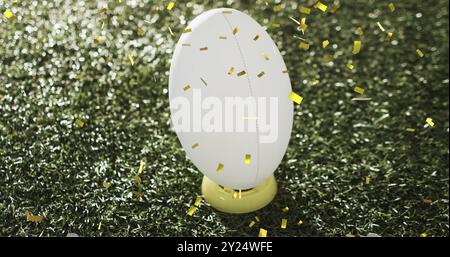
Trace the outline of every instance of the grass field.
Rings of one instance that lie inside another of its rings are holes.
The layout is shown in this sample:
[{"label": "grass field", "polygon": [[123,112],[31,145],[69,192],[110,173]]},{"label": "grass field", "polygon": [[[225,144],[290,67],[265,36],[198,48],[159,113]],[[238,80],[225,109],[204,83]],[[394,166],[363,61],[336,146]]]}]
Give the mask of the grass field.
[{"label": "grass field", "polygon": [[[384,236],[449,236],[449,1],[415,1],[344,0],[335,13],[331,13],[333,1],[322,0],[329,7],[326,13],[313,8],[308,16],[298,12],[300,5],[312,7],[316,1],[282,1],[280,10],[274,1],[177,1],[171,11],[166,10],[167,1],[117,0],[105,2],[72,0],[24,1],[1,0],[0,13],[10,9],[15,17],[8,19],[2,14],[0,23],[0,236],[64,236],[70,232],[85,236],[257,236],[260,227],[267,229],[269,236],[364,236],[371,232]],[[222,214],[203,203],[192,217],[185,214],[200,192],[201,174],[186,157],[176,136],[169,126],[168,73],[175,44],[189,21],[205,10],[225,6],[239,9],[249,14],[267,29],[284,56],[294,90],[304,97],[303,103],[295,107],[294,126],[290,146],[276,173],[279,189],[276,199],[267,207],[255,213],[237,216]],[[308,27],[304,36],[288,16],[298,19],[307,16]],[[351,100],[359,96],[352,89],[357,85],[364,87],[367,101]],[[362,39],[361,54],[352,55],[353,40]],[[298,48],[300,40],[293,36],[302,37],[312,45],[308,51]],[[41,222],[27,221],[27,215],[43,217]],[[253,228],[247,227],[256,215],[261,219]],[[288,218],[287,229],[280,229],[281,218]],[[136,179],[141,161],[145,163],[140,179]],[[388,31],[394,33],[391,42],[384,42]],[[327,38],[332,44],[323,50],[322,43]],[[426,118],[433,118],[434,128],[427,125]],[[396,11],[389,11],[389,2],[395,3]],[[352,72],[345,67],[351,61],[355,67]],[[361,37],[355,32],[360,26],[364,33]],[[415,52],[421,48],[423,59]],[[281,211],[286,205],[290,210],[286,213]],[[387,30],[383,33],[376,22]]]}]

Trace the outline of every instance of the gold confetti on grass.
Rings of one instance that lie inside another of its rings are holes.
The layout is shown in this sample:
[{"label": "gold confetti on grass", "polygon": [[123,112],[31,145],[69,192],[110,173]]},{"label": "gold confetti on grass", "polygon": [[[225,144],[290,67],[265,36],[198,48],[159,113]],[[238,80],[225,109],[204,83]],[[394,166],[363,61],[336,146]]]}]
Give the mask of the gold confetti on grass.
[{"label": "gold confetti on grass", "polygon": [[175,4],[175,3],[171,1],[172,2],[169,2],[166,9],[170,11],[172,10]]},{"label": "gold confetti on grass", "polygon": [[395,7],[394,3],[390,3],[389,6],[390,11],[393,12],[394,12],[396,8]]},{"label": "gold confetti on grass", "polygon": [[428,237],[428,234],[424,232],[425,233],[422,233],[418,236],[423,237]]},{"label": "gold confetti on grass", "polygon": [[41,222],[43,221],[43,217],[38,215],[34,215],[28,214],[26,217],[27,221],[32,222]]},{"label": "gold confetti on grass", "polygon": [[299,11],[300,13],[309,15],[311,11],[311,9],[303,6],[300,6]]},{"label": "gold confetti on grass", "polygon": [[130,54],[129,53],[128,58],[129,60],[131,65],[133,66],[134,64],[134,57]]},{"label": "gold confetti on grass", "polygon": [[370,184],[371,180],[371,176],[369,175],[365,177],[365,183],[366,185]]},{"label": "gold confetti on grass", "polygon": [[364,32],[362,28],[360,27],[358,27],[356,31],[356,34],[360,35],[358,36],[363,36]]},{"label": "gold confetti on grass", "polygon": [[203,199],[201,198],[203,197],[197,197],[195,202],[194,205],[194,206],[198,207],[201,203]]},{"label": "gold confetti on grass", "polygon": [[286,213],[289,211],[289,207],[287,206],[283,208],[282,211]]},{"label": "gold confetti on grass", "polygon": [[257,236],[262,237],[267,237],[267,230],[266,230],[262,228],[260,228],[259,233],[259,235]]},{"label": "gold confetti on grass", "polygon": [[102,186],[106,189],[108,189],[111,185],[111,183],[107,181],[104,181],[102,184]]},{"label": "gold confetti on grass", "polygon": [[183,90],[186,91],[187,91],[191,88],[190,85],[185,85],[187,86],[183,87]]},{"label": "gold confetti on grass", "polygon": [[281,222],[281,227],[282,229],[286,229],[287,225],[287,219],[282,219]]},{"label": "gold confetti on grass", "polygon": [[334,13],[332,14],[336,13],[340,6],[338,5],[340,4],[333,4],[333,5],[330,10],[330,13]]},{"label": "gold confetti on grass", "polygon": [[358,86],[357,85],[354,89],[355,92],[359,94],[363,95],[365,91],[364,89]]},{"label": "gold confetti on grass", "polygon": [[100,35],[96,37],[95,41],[99,44],[103,41],[103,37]]},{"label": "gold confetti on grass", "polygon": [[300,219],[297,223],[297,225],[302,225],[304,222]]},{"label": "gold confetti on grass", "polygon": [[328,7],[319,1],[314,5],[315,8],[321,10],[322,12],[326,12]]},{"label": "gold confetti on grass", "polygon": [[249,225],[247,226],[250,228],[251,228],[257,223],[255,221],[251,221]]},{"label": "gold confetti on grass", "polygon": [[139,175],[135,175],[133,178],[136,184],[141,184],[142,182],[142,180],[140,176]]},{"label": "gold confetti on grass", "polygon": [[303,97],[300,96],[294,92],[291,92],[288,97],[294,102],[298,104],[301,104],[302,100],[303,102]]},{"label": "gold confetti on grass", "polygon": [[246,165],[250,165],[251,161],[251,154],[246,154],[245,157],[245,163]]},{"label": "gold confetti on grass", "polygon": [[255,41],[256,41],[261,37],[258,35],[254,35],[256,36],[252,39]]},{"label": "gold confetti on grass", "polygon": [[306,50],[308,50],[310,46],[309,44],[304,42],[300,42],[299,47],[300,48]]},{"label": "gold confetti on grass", "polygon": [[190,147],[193,149],[197,149],[195,148],[199,147],[199,144],[197,143],[194,144]]},{"label": "gold confetti on grass", "polygon": [[278,23],[274,23],[270,25],[272,26],[270,27],[275,28],[279,28],[281,25]]},{"label": "gold confetti on grass", "polygon": [[434,127],[435,125],[434,120],[433,122],[432,118],[426,118],[426,121],[429,126]]},{"label": "gold confetti on grass", "polygon": [[330,44],[329,40],[324,40],[322,43],[322,47],[325,48]]},{"label": "gold confetti on grass", "polygon": [[258,222],[260,222],[260,218],[257,216],[255,216],[255,220]]},{"label": "gold confetti on grass", "polygon": [[246,71],[239,71],[241,72],[237,73],[237,76],[240,77],[245,75],[246,73]]},{"label": "gold confetti on grass", "polygon": [[416,49],[416,52],[420,58],[423,58],[424,57],[424,53],[419,49]]},{"label": "gold confetti on grass", "polygon": [[406,131],[409,132],[415,132],[415,129],[413,128],[406,128]]},{"label": "gold confetti on grass", "polygon": [[354,69],[354,65],[352,63],[348,63],[346,66],[349,70],[353,70]]},{"label": "gold confetti on grass", "polygon": [[280,12],[282,10],[282,6],[280,5],[275,5],[273,8],[274,12]]},{"label": "gold confetti on grass", "polygon": [[261,55],[267,62],[269,59],[268,55],[264,52],[262,52]]},{"label": "gold confetti on grass", "polygon": [[319,82],[320,81],[316,79],[312,79],[310,82],[311,86],[314,86],[318,84]]},{"label": "gold confetti on grass", "polygon": [[143,192],[137,191],[132,191],[133,198],[137,199],[141,198],[144,194]]},{"label": "gold confetti on grass", "polygon": [[207,51],[208,49],[208,47],[204,47],[200,48],[200,51]]},{"label": "gold confetti on grass", "polygon": [[360,53],[361,45],[361,41],[357,40],[353,42],[355,43],[354,44],[352,52],[353,54],[357,54]]},{"label": "gold confetti on grass", "polygon": [[433,201],[430,199],[423,199],[423,203],[428,204],[432,204]]},{"label": "gold confetti on grass", "polygon": [[145,166],[145,162],[146,161],[142,160],[141,159],[140,164],[138,171],[138,174],[142,174],[143,171]]},{"label": "gold confetti on grass", "polygon": [[219,163],[217,168],[216,171],[217,173],[221,173],[223,171],[224,165],[225,164]]},{"label": "gold confetti on grass", "polygon": [[227,74],[230,75],[232,75],[234,72],[234,67],[230,67],[230,68]]},{"label": "gold confetti on grass", "polygon": [[196,212],[197,208],[196,206],[191,206],[188,211],[187,214],[187,215],[192,216],[194,216],[192,215]]},{"label": "gold confetti on grass", "polygon": [[74,122],[78,127],[82,128],[84,126],[85,122],[80,118],[76,118]]},{"label": "gold confetti on grass", "polygon": [[393,36],[393,32],[387,32],[386,39],[385,37],[385,42],[390,42],[391,41]]},{"label": "gold confetti on grass", "polygon": [[239,31],[238,27],[235,27],[232,32],[233,35],[236,35]]},{"label": "gold confetti on grass", "polygon": [[356,237],[351,233],[350,232],[345,235],[347,237]]},{"label": "gold confetti on grass", "polygon": [[377,22],[378,27],[379,27],[382,32],[385,32],[385,30],[383,26],[382,26],[380,22]]},{"label": "gold confetti on grass", "polygon": [[185,34],[187,33],[191,33],[192,31],[193,30],[189,28],[185,28],[187,29],[184,29],[182,33]]},{"label": "gold confetti on grass", "polygon": [[259,78],[263,77],[265,74],[265,72],[264,71],[260,72],[257,76]]},{"label": "gold confetti on grass", "polygon": [[14,13],[10,10],[8,9],[3,12],[3,16],[9,21],[12,21],[15,17]]}]

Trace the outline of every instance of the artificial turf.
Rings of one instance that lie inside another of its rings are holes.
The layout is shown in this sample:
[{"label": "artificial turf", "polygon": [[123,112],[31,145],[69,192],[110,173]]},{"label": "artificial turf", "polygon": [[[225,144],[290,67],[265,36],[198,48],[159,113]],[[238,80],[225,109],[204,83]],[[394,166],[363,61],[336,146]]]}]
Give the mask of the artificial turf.
[{"label": "artificial turf", "polygon": [[[167,1],[136,0],[106,1],[0,1],[0,11],[12,10],[15,17],[8,21],[2,14],[0,27],[0,236],[65,236],[68,232],[86,236],[257,236],[259,227],[265,228],[270,236],[364,236],[371,232],[383,236],[449,236],[448,202],[449,198],[449,42],[448,1],[391,1],[367,0],[341,1],[336,13],[331,13],[333,2],[324,0],[328,8],[326,13],[312,7],[315,1],[282,1],[279,9],[274,1],[176,1],[172,11],[166,10]],[[192,217],[185,214],[200,193],[201,174],[186,157],[174,132],[170,130],[168,96],[168,73],[175,44],[189,21],[205,10],[225,6],[245,11],[265,27],[283,53],[294,90],[304,97],[302,104],[295,106],[294,126],[288,150],[275,174],[280,188],[276,198],[268,207],[248,215],[229,215],[218,212],[203,203]],[[299,19],[307,16],[308,29],[303,36],[289,16]],[[358,96],[352,89],[357,85],[364,87],[367,101],[351,100]],[[361,54],[352,55],[353,40],[362,39]],[[310,50],[298,49],[301,40],[293,36],[301,37],[311,44]],[[29,214],[43,216],[42,222],[26,221]],[[299,13],[300,5],[312,8],[310,16]],[[136,179],[141,161],[145,162],[140,181]],[[386,31],[394,32],[392,42],[385,42]],[[288,218],[288,228],[280,229],[281,218]],[[251,228],[247,227],[256,215],[261,219]],[[345,67],[350,60],[356,66],[352,72]],[[327,38],[332,44],[322,50],[322,42]],[[428,126],[425,118],[432,118],[436,126]],[[392,13],[387,5],[395,3],[396,10]],[[364,30],[362,37],[355,32],[359,26]],[[424,57],[420,58],[415,49],[422,49]],[[75,122],[77,118],[84,122],[82,127]],[[383,33],[376,22],[387,30]],[[289,212],[281,212],[288,205]]]}]

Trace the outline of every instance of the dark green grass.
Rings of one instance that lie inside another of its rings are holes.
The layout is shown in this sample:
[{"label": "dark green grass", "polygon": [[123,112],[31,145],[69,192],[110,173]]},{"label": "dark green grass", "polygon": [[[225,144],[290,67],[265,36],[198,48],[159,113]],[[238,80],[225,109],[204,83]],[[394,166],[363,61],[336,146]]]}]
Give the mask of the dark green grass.
[{"label": "dark green grass", "polygon": [[[177,1],[172,12],[156,10],[167,3],[137,0],[137,7],[111,0],[106,13],[97,14],[101,6],[90,0],[83,7],[78,1],[48,1],[45,7],[40,0],[34,8],[29,1],[0,1],[0,12],[12,7],[17,18],[9,23],[2,17],[0,30],[0,236],[65,236],[69,231],[84,236],[257,236],[259,226],[267,229],[270,236],[343,236],[349,233],[359,236],[372,232],[385,236],[417,236],[424,232],[431,236],[448,236],[449,164],[449,120],[448,1],[395,1],[397,11],[390,14],[387,1],[341,1],[341,6],[335,14],[311,11],[307,33],[302,36],[288,17],[301,18],[296,3],[312,6],[313,1],[283,1],[283,11],[275,13],[271,1],[241,1],[228,5],[223,1]],[[181,31],[201,10],[227,6],[245,11],[265,26],[283,53],[295,91],[306,98],[300,106],[296,105],[294,128],[287,154],[276,172],[279,189],[276,199],[267,207],[253,214],[236,216],[222,214],[203,204],[193,217],[186,216],[186,211],[200,192],[201,174],[186,157],[174,133],[170,130],[167,88],[171,54]],[[364,29],[362,52],[355,57],[351,53],[353,41],[359,37],[353,32],[360,26]],[[362,85],[371,101],[352,102],[354,85]],[[394,42],[385,43],[376,21],[394,33]],[[312,44],[309,52],[297,48],[299,41],[294,35],[305,37]],[[142,159],[146,162],[140,187],[133,180]],[[42,223],[26,222],[26,213],[45,216]],[[326,54],[336,57],[333,65],[323,63],[322,58]],[[350,73],[344,66],[352,58],[357,70]],[[426,117],[434,118],[435,128],[424,127]],[[252,228],[247,227],[256,214],[262,220]],[[288,229],[280,230],[280,224],[282,217],[288,218]],[[86,121],[82,129],[73,123],[77,116]],[[333,44],[323,51],[320,43],[327,38]],[[417,58],[416,47],[422,49],[426,57]],[[145,193],[138,199],[132,198],[133,191]],[[135,64],[131,67],[128,54],[134,55]],[[96,43],[95,38],[102,33],[103,43]],[[112,183],[107,190],[101,185],[104,181]],[[280,210],[286,205],[291,209],[287,214]],[[405,128],[416,128],[416,133],[405,132]],[[100,28],[102,18],[108,20],[104,28]],[[365,176],[371,176],[371,183],[365,184]],[[314,86],[309,82],[314,79],[320,82]],[[279,28],[272,28],[273,23],[281,24]],[[176,35],[170,36],[168,25]],[[330,7],[332,1],[322,1]],[[303,225],[295,225],[299,218]]]}]

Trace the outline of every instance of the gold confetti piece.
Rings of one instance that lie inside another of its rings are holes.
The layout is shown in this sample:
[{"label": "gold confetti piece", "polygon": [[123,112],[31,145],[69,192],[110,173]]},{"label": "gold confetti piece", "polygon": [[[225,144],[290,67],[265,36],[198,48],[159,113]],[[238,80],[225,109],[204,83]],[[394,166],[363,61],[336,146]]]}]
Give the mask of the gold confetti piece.
[{"label": "gold confetti piece", "polygon": [[361,46],[361,41],[354,41],[354,44],[352,53],[354,54],[358,54],[360,52]]},{"label": "gold confetti piece", "polygon": [[235,35],[238,33],[239,29],[236,27],[235,27],[232,32],[234,36]]},{"label": "gold confetti piece", "polygon": [[185,47],[191,46],[191,44],[187,44],[186,43],[182,44],[182,46],[187,46]]},{"label": "gold confetti piece", "polygon": [[299,12],[304,14],[308,14],[309,15],[311,11],[311,9],[303,6],[300,6]]},{"label": "gold confetti piece", "polygon": [[80,128],[84,126],[84,124],[85,124],[83,120],[79,118],[76,118],[75,123],[76,125],[80,127]]},{"label": "gold confetti piece", "polygon": [[258,223],[260,220],[258,216],[255,216],[255,219]]},{"label": "gold confetti piece", "polygon": [[301,221],[300,219],[297,223],[297,225],[302,225],[303,223],[302,219]]},{"label": "gold confetti piece", "polygon": [[174,2],[169,2],[166,9],[170,11],[171,11],[175,4]]},{"label": "gold confetti piece", "polygon": [[281,25],[278,23],[275,23],[271,24],[272,28],[279,28]]},{"label": "gold confetti piece", "polygon": [[280,12],[282,10],[282,6],[280,5],[275,5],[273,8],[274,12]]},{"label": "gold confetti piece", "polygon": [[421,233],[420,236],[421,237],[428,237],[428,234],[424,232],[425,233]]},{"label": "gold confetti piece", "polygon": [[301,19],[300,23],[300,27],[303,34],[305,33],[308,26],[306,23],[306,19],[305,17]]},{"label": "gold confetti piece", "polygon": [[183,30],[183,34],[190,33],[192,32],[192,29],[188,28]]},{"label": "gold confetti piece", "polygon": [[308,50],[310,46],[308,43],[300,42],[299,47],[300,48],[306,50]]},{"label": "gold confetti piece", "polygon": [[289,207],[287,206],[283,208],[282,211],[284,212],[288,212],[289,211]]},{"label": "gold confetti piece", "polygon": [[344,236],[349,237],[355,237],[352,233],[348,233]]},{"label": "gold confetti piece", "polygon": [[326,12],[326,11],[328,7],[320,2],[319,0],[314,6],[316,9],[320,9],[322,12]]},{"label": "gold confetti piece", "polygon": [[246,71],[239,71],[241,72],[237,73],[237,77],[238,75],[239,77],[245,75],[246,73]]},{"label": "gold confetti piece", "polygon": [[203,199],[201,198],[203,197],[197,197],[196,202],[195,200],[194,206],[198,207],[201,203]]},{"label": "gold confetti piece", "polygon": [[246,154],[245,157],[245,163],[246,165],[250,165],[251,161],[251,154]]},{"label": "gold confetti piece", "polygon": [[224,164],[220,163],[219,163],[217,168],[216,171],[216,172],[221,173],[224,167]]},{"label": "gold confetti piece", "polygon": [[432,204],[432,200],[430,199],[425,199],[422,201],[426,204]]},{"label": "gold confetti piece", "polygon": [[312,79],[310,82],[312,86],[314,86],[318,84],[320,82],[316,79]]},{"label": "gold confetti piece", "polygon": [[109,182],[105,181],[102,183],[102,184],[104,188],[108,189],[111,185]]},{"label": "gold confetti piece", "polygon": [[261,55],[267,62],[269,59],[268,55],[266,53],[262,52]]},{"label": "gold confetti piece", "polygon": [[260,78],[265,75],[265,72],[263,71],[261,72],[257,75],[259,78]]},{"label": "gold confetti piece", "polygon": [[146,32],[142,29],[140,27],[137,31],[137,35],[139,36],[143,36],[145,33]]},{"label": "gold confetti piece", "polygon": [[326,40],[322,42],[322,47],[325,48],[330,44],[329,40]]},{"label": "gold confetti piece", "polygon": [[252,39],[255,41],[257,41],[258,40],[260,36],[258,35],[257,35]]},{"label": "gold confetti piece", "polygon": [[229,72],[228,70],[228,75],[232,75],[234,71],[234,67],[230,67]]},{"label": "gold confetti piece", "polygon": [[132,55],[130,54],[129,53],[128,58],[129,60],[131,65],[133,66],[134,64],[134,59]]},{"label": "gold confetti piece", "polygon": [[432,119],[433,118],[427,118],[426,121],[427,122],[429,126],[434,127],[435,125],[435,124]]},{"label": "gold confetti piece", "polygon": [[38,215],[28,215],[26,216],[27,220],[27,221],[34,222],[41,222],[43,221],[43,217]]},{"label": "gold confetti piece", "polygon": [[336,13],[340,6],[336,4],[333,4],[332,8],[330,9],[330,13],[334,13],[332,14]]},{"label": "gold confetti piece", "polygon": [[192,145],[191,148],[194,149],[200,146],[198,145],[200,144],[196,143]]},{"label": "gold confetti piece", "polygon": [[196,212],[197,208],[196,206],[191,206],[188,211],[187,214],[187,215],[192,216],[194,216],[192,215]]},{"label": "gold confetti piece", "polygon": [[377,22],[378,27],[379,27],[382,32],[385,32],[385,30],[383,26],[382,26],[380,22]]},{"label": "gold confetti piece", "polygon": [[187,86],[183,87],[183,90],[186,91],[190,89],[191,88],[190,85],[185,85]]},{"label": "gold confetti piece", "polygon": [[416,49],[416,52],[420,58],[423,58],[424,57],[424,53],[419,49]]},{"label": "gold confetti piece", "polygon": [[259,237],[267,237],[267,230],[266,230],[262,228],[260,228],[259,233]]},{"label": "gold confetti piece", "polygon": [[141,178],[139,177],[141,176],[135,175],[133,178],[136,183],[137,184],[141,184],[142,182]]},{"label": "gold confetti piece", "polygon": [[286,229],[287,225],[287,219],[282,219],[281,223],[281,227],[282,229]]},{"label": "gold confetti piece", "polygon": [[409,132],[415,132],[415,129],[413,128],[406,128],[406,131]]},{"label": "gold confetti piece", "polygon": [[349,70],[353,70],[354,69],[354,65],[352,63],[348,63],[346,66]]},{"label": "gold confetti piece", "polygon": [[323,61],[326,63],[329,63],[333,61],[334,59],[335,58],[331,55],[326,55],[323,57]]},{"label": "gold confetti piece", "polygon": [[219,39],[224,40],[228,39],[227,38],[226,36],[219,36]]},{"label": "gold confetti piece", "polygon": [[232,14],[232,11],[224,11],[221,13],[226,14]]},{"label": "gold confetti piece", "polygon": [[393,32],[387,32],[387,34],[385,40],[386,42],[390,42],[391,41],[393,36]]},{"label": "gold confetti piece", "polygon": [[365,91],[364,89],[358,86],[357,85],[354,89],[355,92],[359,94],[363,95]]},{"label": "gold confetti piece", "polygon": [[141,198],[144,194],[143,192],[136,191],[132,191],[133,197],[137,199]]},{"label": "gold confetti piece", "polygon": [[207,51],[208,49],[208,47],[204,47],[200,48],[200,51]]},{"label": "gold confetti piece", "polygon": [[366,185],[370,184],[371,180],[371,176],[369,175],[365,177],[365,183]]},{"label": "gold confetti piece", "polygon": [[302,104],[301,103],[303,99],[304,98],[300,96],[294,92],[291,92],[288,97],[293,101],[298,104]]},{"label": "gold confetti piece", "polygon": [[3,14],[5,18],[9,20],[10,21],[11,21],[15,18],[14,14],[11,10],[7,9],[8,10],[5,10]]},{"label": "gold confetti piece", "polygon": [[364,33],[362,28],[360,27],[358,27],[356,31],[356,33],[360,36],[362,36]]},{"label": "gold confetti piece", "polygon": [[97,43],[101,43],[103,40],[102,36],[100,34],[99,37],[98,35],[96,39],[95,39]]},{"label": "gold confetti piece", "polygon": [[251,221],[251,222],[248,227],[251,228],[257,223],[255,221]]},{"label": "gold confetti piece", "polygon": [[143,171],[145,166],[145,162],[146,161],[142,160],[141,159],[140,164],[138,171],[138,174],[141,174]]},{"label": "gold confetti piece", "polygon": [[204,85],[207,86],[207,82],[201,77],[200,78],[201,80]]},{"label": "gold confetti piece", "polygon": [[169,33],[173,36],[174,36],[174,34],[170,26],[168,26]]},{"label": "gold confetti piece", "polygon": [[390,3],[389,6],[390,11],[393,12],[395,11],[395,5],[392,3]]}]

